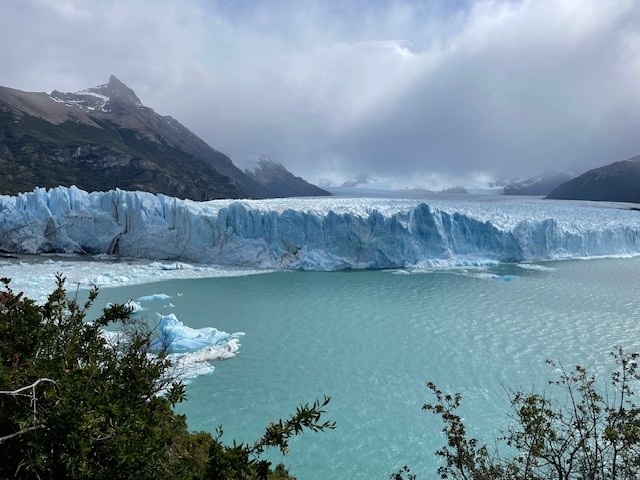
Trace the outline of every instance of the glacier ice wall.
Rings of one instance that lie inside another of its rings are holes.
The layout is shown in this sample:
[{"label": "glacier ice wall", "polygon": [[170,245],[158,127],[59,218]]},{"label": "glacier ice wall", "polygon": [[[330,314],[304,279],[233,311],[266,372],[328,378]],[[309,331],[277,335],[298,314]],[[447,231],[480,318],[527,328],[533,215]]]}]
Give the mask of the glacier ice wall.
[{"label": "glacier ice wall", "polygon": [[112,191],[87,193],[74,187],[38,190],[13,197],[0,196],[0,249],[20,253],[64,252],[69,253],[102,253],[161,260],[176,260],[234,266],[302,269],[389,268],[479,263],[489,261],[523,261],[640,253],[640,216],[638,212],[589,203],[534,200],[461,201],[429,200],[429,204],[413,200],[312,198],[251,201],[223,200],[200,203],[141,192]]}]

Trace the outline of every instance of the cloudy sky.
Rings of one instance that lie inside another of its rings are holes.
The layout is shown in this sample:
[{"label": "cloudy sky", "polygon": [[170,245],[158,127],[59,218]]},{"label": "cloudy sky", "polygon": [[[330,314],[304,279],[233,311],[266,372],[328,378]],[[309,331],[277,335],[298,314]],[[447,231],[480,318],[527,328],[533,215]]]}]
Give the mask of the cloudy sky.
[{"label": "cloudy sky", "polygon": [[347,177],[360,172],[424,186],[464,183],[485,176],[528,176],[550,169],[573,169],[577,172],[640,154],[640,0],[429,0],[425,1],[347,0],[274,0],[130,1],[3,0],[0,4],[2,54],[0,84],[29,91],[74,91],[101,84],[113,73],[135,90],[144,104],[165,115],[172,115],[213,146],[235,158],[254,153],[266,154],[307,179]]}]

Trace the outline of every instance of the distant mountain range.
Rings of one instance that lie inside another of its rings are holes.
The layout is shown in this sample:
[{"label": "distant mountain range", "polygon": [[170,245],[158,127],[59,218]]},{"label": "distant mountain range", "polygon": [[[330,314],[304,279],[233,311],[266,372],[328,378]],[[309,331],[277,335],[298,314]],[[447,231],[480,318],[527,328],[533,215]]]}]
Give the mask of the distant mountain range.
[{"label": "distant mountain range", "polygon": [[332,194],[340,196],[353,196],[360,197],[365,196],[399,198],[418,198],[430,194],[465,194],[469,193],[468,189],[460,185],[456,185],[444,188],[433,189],[422,186],[411,181],[406,181],[389,178],[375,178],[366,173],[362,172],[346,179],[324,178],[318,179],[318,185],[329,190]]},{"label": "distant mountain range", "polygon": [[560,185],[574,177],[572,175],[565,172],[552,171],[544,174],[529,178],[523,181],[507,183],[503,188],[504,195],[527,195],[538,196],[547,195]]},{"label": "distant mountain range", "polygon": [[562,184],[552,191],[547,197],[551,199],[586,200],[640,203],[640,155],[630,159],[613,163],[605,166],[590,170],[577,177]]},{"label": "distant mountain range", "polygon": [[379,181],[371,177],[365,173],[360,173],[352,177],[344,180],[339,180],[328,178],[322,178],[318,181],[318,185],[324,188],[330,188],[328,187],[339,188],[351,188],[360,187],[374,183],[374,184]]},{"label": "distant mountain range", "polygon": [[147,191],[196,200],[206,200],[218,198],[263,198],[283,196],[289,190],[297,196],[318,195],[319,189],[295,177],[280,166],[280,183],[274,183],[269,176],[246,173],[235,166],[228,156],[212,148],[172,117],[159,115],[153,109],[144,106],[133,90],[112,75],[106,84],[74,93],[54,91],[50,94],[22,91],[0,86],[0,168],[4,174],[0,177],[0,194],[14,194],[31,190],[35,187],[76,186],[89,191],[115,189]]}]

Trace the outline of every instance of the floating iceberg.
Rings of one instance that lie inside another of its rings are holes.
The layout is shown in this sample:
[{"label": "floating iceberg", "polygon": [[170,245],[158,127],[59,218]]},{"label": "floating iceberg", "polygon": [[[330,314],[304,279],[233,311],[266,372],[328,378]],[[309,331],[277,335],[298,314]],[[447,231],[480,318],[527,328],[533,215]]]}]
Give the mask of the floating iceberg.
[{"label": "floating iceberg", "polygon": [[158,313],[158,337],[152,345],[152,349],[157,350],[166,348],[169,353],[168,357],[172,362],[172,374],[184,379],[189,379],[212,372],[214,368],[211,362],[230,358],[236,355],[240,347],[239,338],[245,334],[241,332],[230,334],[211,327],[196,329],[186,326],[173,314],[163,316]]},{"label": "floating iceberg", "polygon": [[[158,320],[158,338],[153,342],[152,349],[159,350],[166,347],[170,353],[181,352],[191,352],[200,351],[200,355],[207,355],[221,348],[226,349],[230,340],[236,340],[245,333],[240,332],[231,334],[210,327],[195,329],[184,325],[174,314],[164,315],[157,314]],[[203,349],[208,349],[205,353],[202,352]]]},{"label": "floating iceberg", "polygon": [[[128,300],[128,301],[124,303],[124,306],[130,310],[128,311],[132,314],[136,314],[141,312],[145,310],[146,309],[142,307],[140,303],[136,302],[133,300]],[[105,308],[111,307],[112,305],[113,304],[110,303],[106,304]]]},{"label": "floating iceberg", "polygon": [[[240,347],[239,338],[245,334],[241,332],[229,334],[210,327],[198,329],[194,329],[184,325],[174,314],[164,316],[158,315],[158,336],[151,346],[153,353],[166,348],[167,357],[172,363],[170,376],[184,380],[192,379],[198,376],[212,373],[214,369],[213,361],[233,358],[238,352]],[[123,341],[127,341],[127,336],[120,331],[109,331],[103,330],[102,334],[106,341],[113,345]]]},{"label": "floating iceberg", "polygon": [[171,298],[172,297],[166,294],[151,294],[153,295],[143,296],[137,299],[140,302],[161,301],[166,300]]},{"label": "floating iceberg", "polygon": [[423,204],[418,200],[321,198],[261,200],[220,200],[201,203],[142,192],[109,191],[88,193],[74,187],[49,189],[39,189],[13,197],[0,196],[0,248],[15,253],[42,253],[47,252],[108,254],[170,262],[157,264],[163,269],[190,269],[188,262],[244,267],[329,270],[351,268],[365,269],[431,267],[616,255],[640,254],[640,214],[605,204],[506,198],[489,201],[472,198],[468,201],[435,199]]},{"label": "floating iceberg", "polygon": [[145,310],[141,305],[141,304],[132,300],[128,300],[125,304],[125,306],[129,309],[132,314],[136,314],[141,312]]}]

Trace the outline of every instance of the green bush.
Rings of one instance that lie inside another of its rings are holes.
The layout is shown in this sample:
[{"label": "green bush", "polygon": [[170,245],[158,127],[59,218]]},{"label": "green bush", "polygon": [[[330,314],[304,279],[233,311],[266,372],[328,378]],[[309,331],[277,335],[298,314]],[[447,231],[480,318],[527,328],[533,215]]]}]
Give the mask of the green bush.
[{"label": "green bush", "polygon": [[[444,433],[448,443],[436,453],[443,461],[437,472],[444,479],[469,480],[562,480],[581,479],[599,480],[640,479],[640,409],[635,402],[634,386],[640,379],[637,353],[626,353],[619,347],[612,355],[616,367],[611,376],[608,389],[597,385],[595,378],[579,365],[567,370],[561,365],[548,361],[551,366],[560,372],[558,378],[550,382],[556,394],[512,392],[510,400],[513,411],[511,424],[501,438],[496,440],[496,449],[490,449],[476,439],[469,437],[463,420],[457,412],[462,398],[459,394],[445,394],[432,383],[427,384],[436,401],[424,405],[423,409],[437,415],[444,423]],[[406,468],[390,477],[393,479],[415,478]]]},{"label": "green bush", "polygon": [[[12,291],[8,279],[2,279],[3,287],[0,297],[0,478],[17,478],[174,479],[291,479],[282,465],[272,469],[271,463],[260,458],[265,449],[277,447],[286,452],[289,438],[305,430],[320,431],[335,426],[320,419],[329,400],[301,406],[289,420],[270,424],[263,437],[250,446],[244,444],[228,446],[221,442],[221,430],[215,438],[206,432],[190,433],[186,426],[185,417],[174,412],[172,407],[185,399],[185,386],[172,376],[167,351],[151,352],[154,331],[143,322],[131,319],[128,309],[122,305],[110,306],[94,323],[85,322],[85,313],[97,296],[97,290],[92,290],[85,305],[66,297],[63,278],[58,278],[57,287],[42,306]],[[108,339],[103,334],[105,327],[116,327],[119,334]]]}]

